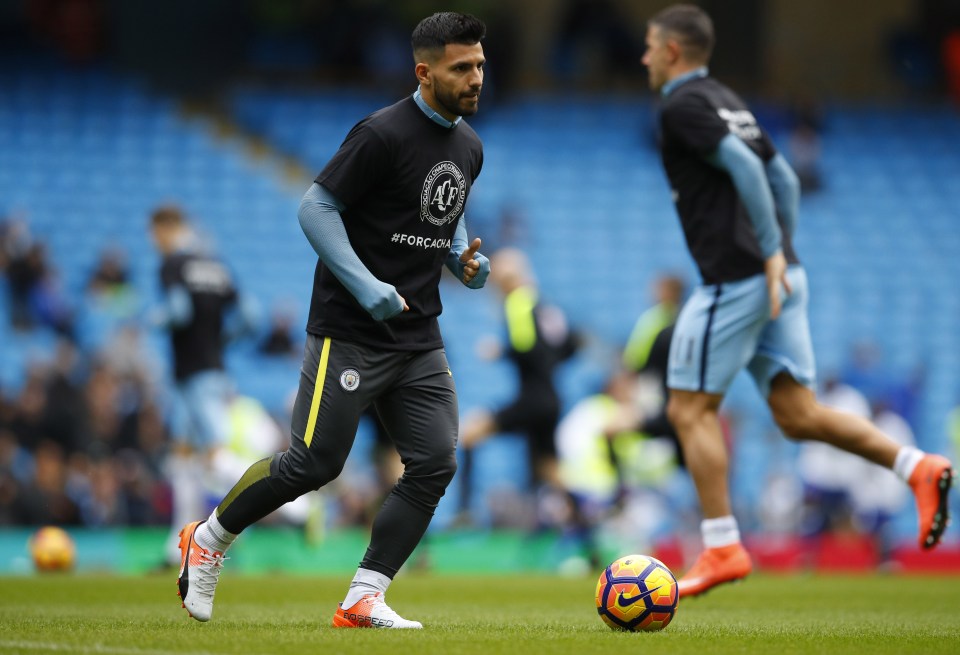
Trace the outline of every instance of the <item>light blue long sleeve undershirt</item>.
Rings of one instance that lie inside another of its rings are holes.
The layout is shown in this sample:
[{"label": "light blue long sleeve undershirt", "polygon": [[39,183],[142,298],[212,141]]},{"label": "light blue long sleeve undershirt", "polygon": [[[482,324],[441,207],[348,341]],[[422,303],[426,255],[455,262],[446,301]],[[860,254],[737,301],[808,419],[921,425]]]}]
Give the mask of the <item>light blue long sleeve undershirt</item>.
[{"label": "light blue long sleeve undershirt", "polygon": [[[445,264],[448,269],[458,280],[463,281],[464,263],[460,261],[460,257],[469,245],[469,240],[465,215],[460,216],[451,244],[451,248],[446,259]],[[490,263],[487,257],[478,252],[474,255],[474,259],[479,263],[479,268],[475,276],[468,282],[464,283],[468,288],[478,289],[484,286],[490,271]]]},{"label": "light blue long sleeve undershirt", "polygon": [[384,321],[401,313],[405,303],[394,286],[377,279],[361,261],[351,246],[340,212],[346,208],[330,192],[314,182],[305,194],[299,207],[298,216],[301,227],[319,257],[357,301],[375,320]]},{"label": "light blue long sleeve undershirt", "polygon": [[[298,213],[299,222],[308,240],[322,261],[374,319],[384,321],[403,312],[403,302],[395,287],[376,278],[363,263],[352,248],[342,220],[341,212],[346,208],[326,189],[314,182],[302,199]],[[469,245],[465,217],[460,217],[445,264],[453,274],[462,280],[464,264],[458,258]],[[475,257],[480,265],[478,273],[466,286],[478,289],[484,285],[490,269],[489,260],[478,252]]]},{"label": "light blue long sleeve undershirt", "polygon": [[[164,292],[162,302],[152,313],[150,320],[156,327],[175,330],[186,327],[192,322],[194,315],[193,300],[188,290],[181,283],[172,286]],[[240,295],[236,303],[227,310],[223,318],[223,336],[226,341],[232,341],[254,333],[259,319],[259,308],[253,298],[245,295]]]},{"label": "light blue long sleeve undershirt", "polygon": [[777,210],[783,224],[783,228],[792,236],[795,232],[799,215],[799,205],[801,188],[799,178],[784,157],[779,152],[774,158],[767,162],[765,168]]},{"label": "light blue long sleeve undershirt", "polygon": [[756,233],[762,255],[765,259],[775,254],[781,247],[782,234],[777,219],[773,194],[763,161],[749,147],[742,139],[731,133],[724,137],[715,151],[705,158],[709,163],[729,174],[741,200],[745,206]]},{"label": "light blue long sleeve undershirt", "polygon": [[193,304],[189,293],[185,287],[178,284],[170,287],[164,292],[161,304],[153,310],[150,320],[156,327],[167,329],[174,329],[186,326],[193,320]]}]

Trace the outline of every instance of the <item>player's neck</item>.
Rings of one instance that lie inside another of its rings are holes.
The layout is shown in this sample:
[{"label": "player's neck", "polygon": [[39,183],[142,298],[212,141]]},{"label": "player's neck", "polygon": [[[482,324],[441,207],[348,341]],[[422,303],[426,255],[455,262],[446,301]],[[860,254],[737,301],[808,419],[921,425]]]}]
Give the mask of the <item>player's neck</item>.
[{"label": "player's neck", "polygon": [[413,97],[420,109],[431,119],[444,127],[451,128],[457,125],[461,117],[457,116],[450,117],[449,112],[444,112],[438,109],[439,104],[429,88],[425,91],[422,86],[419,86]]},{"label": "player's neck", "polygon": [[688,80],[706,77],[709,73],[707,66],[703,64],[684,64],[677,66],[661,89],[661,95],[665,97],[670,94],[673,90]]}]

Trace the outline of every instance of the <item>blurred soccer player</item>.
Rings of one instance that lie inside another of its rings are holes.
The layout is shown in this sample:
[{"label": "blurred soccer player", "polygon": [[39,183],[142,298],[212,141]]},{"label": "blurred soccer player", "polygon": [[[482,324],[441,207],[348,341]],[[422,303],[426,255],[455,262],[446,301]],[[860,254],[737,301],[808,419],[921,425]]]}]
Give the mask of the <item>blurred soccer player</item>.
[{"label": "blurred soccer player", "polygon": [[178,530],[187,521],[207,509],[203,482],[209,473],[212,459],[225,440],[228,420],[226,416],[232,384],[223,367],[224,343],[250,326],[250,316],[242,310],[238,292],[229,269],[219,260],[200,248],[188,222],[179,208],[166,205],[154,211],[149,222],[153,241],[162,258],[160,274],[163,302],[152,317],[153,324],[170,332],[175,384],[170,430],[174,444],[167,465],[167,475],[171,483],[173,531],[167,544],[165,556],[169,565],[174,566],[180,562]]},{"label": "blurred soccer player", "polygon": [[[537,492],[549,494],[560,490],[555,433],[561,412],[561,403],[554,379],[558,365],[572,356],[579,346],[579,336],[568,327],[566,318],[561,310],[540,300],[528,258],[519,250],[505,247],[493,254],[491,279],[503,297],[508,346],[501,353],[515,366],[518,376],[518,392],[514,399],[495,412],[480,411],[466,420],[461,433],[461,446],[471,449],[495,433],[516,432],[522,434],[527,440],[531,484]],[[464,477],[462,510],[466,512],[469,490],[469,477]],[[471,465],[468,458],[464,470],[469,471]]]},{"label": "blurred soccer player", "polygon": [[731,512],[727,475],[728,459],[717,416],[718,408],[736,372],[746,367],[765,397],[779,427],[790,439],[823,441],[891,469],[913,489],[919,513],[919,545],[927,550],[937,545],[947,525],[947,496],[954,474],[948,459],[896,443],[866,420],[819,405],[813,391],[815,369],[807,316],[808,282],[791,243],[800,201],[797,177],[742,100],[733,92],[709,76],[707,66],[714,42],[713,23],[707,14],[693,5],[674,5],[649,20],[643,64],[648,68],[650,86],[663,97],[660,117],[662,158],[687,243],[703,279],[680,313],[671,344],[668,383],[670,390],[668,413],[678,432],[688,467],[697,489],[704,517],[701,528],[705,550],[679,583],[682,596],[698,595],[716,585],[744,577],[752,570],[751,558],[741,544],[737,523]]},{"label": "blurred soccer player", "polygon": [[422,628],[419,622],[403,619],[386,604],[383,594],[421,539],[455,471],[458,412],[455,388],[437,321],[441,308],[438,284],[444,265],[468,287],[481,288],[489,272],[489,261],[478,253],[480,238],[469,243],[463,209],[483,161],[482,145],[474,130],[460,118],[476,113],[483,80],[485,24],[470,15],[446,12],[425,18],[413,31],[412,42],[418,88],[414,94],[359,121],[304,196],[298,213],[301,226],[318,255],[300,385],[294,408],[289,450],[252,465],[207,520],[188,524],[182,531],[182,563],[178,589],[189,614],[200,621],[209,620],[224,552],[241,531],[284,504],[337,478],[351,449],[363,409],[373,404],[399,452],[405,469],[373,523],[370,544],[345,597],[332,618],[336,627]]}]

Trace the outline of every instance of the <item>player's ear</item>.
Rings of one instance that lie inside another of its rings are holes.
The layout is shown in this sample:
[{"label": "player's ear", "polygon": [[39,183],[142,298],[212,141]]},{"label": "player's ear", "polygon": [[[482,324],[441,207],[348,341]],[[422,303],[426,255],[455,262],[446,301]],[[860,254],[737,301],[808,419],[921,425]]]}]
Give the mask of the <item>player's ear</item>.
[{"label": "player's ear", "polygon": [[424,86],[429,86],[431,80],[429,64],[421,61],[416,64],[415,69],[415,74],[420,84]]},{"label": "player's ear", "polygon": [[671,63],[675,63],[682,58],[683,52],[681,45],[675,38],[669,38],[666,43],[666,48],[670,55],[670,59]]}]

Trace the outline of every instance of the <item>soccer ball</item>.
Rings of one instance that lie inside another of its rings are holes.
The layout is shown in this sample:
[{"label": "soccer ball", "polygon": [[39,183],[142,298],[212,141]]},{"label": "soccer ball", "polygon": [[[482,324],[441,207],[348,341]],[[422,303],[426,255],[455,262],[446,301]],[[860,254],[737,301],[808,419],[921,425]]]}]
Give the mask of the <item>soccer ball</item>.
[{"label": "soccer ball", "polygon": [[622,557],[609,565],[600,575],[596,589],[596,603],[599,616],[611,629],[637,631],[659,631],[670,623],[677,609],[679,597],[676,579],[670,570],[661,562],[655,558],[645,555],[634,554]]},{"label": "soccer ball", "polygon": [[75,545],[69,534],[59,527],[48,526],[40,528],[31,537],[29,541],[29,549],[36,569],[43,572],[52,571],[66,571],[73,567],[75,559]]}]

